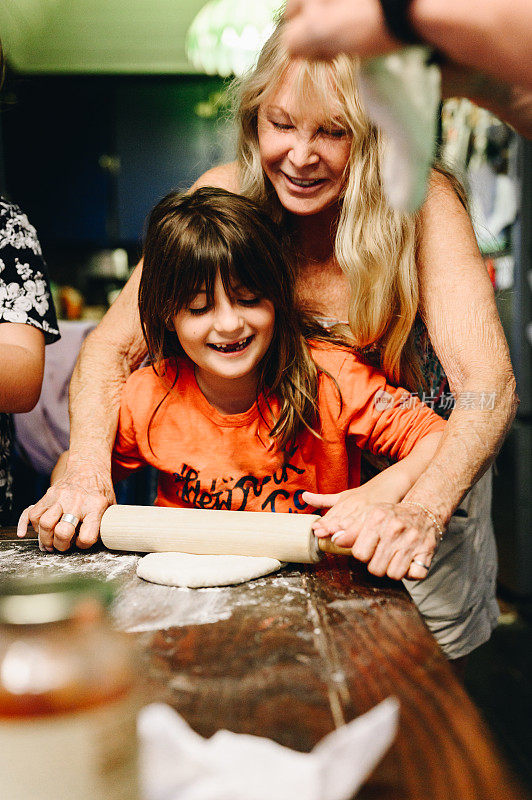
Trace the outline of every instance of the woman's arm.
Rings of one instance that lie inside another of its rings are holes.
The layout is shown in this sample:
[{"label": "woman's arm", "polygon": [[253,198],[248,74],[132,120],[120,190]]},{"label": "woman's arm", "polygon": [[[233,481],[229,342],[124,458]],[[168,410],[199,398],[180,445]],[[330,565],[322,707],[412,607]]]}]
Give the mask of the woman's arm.
[{"label": "woman's arm", "polygon": [[138,291],[141,269],[139,265],[120,294],[98,326],[86,339],[76,365],[70,386],[70,449],[63,475],[34,506],[23,512],[19,521],[18,536],[24,536],[29,520],[35,529],[39,529],[42,545],[64,551],[68,549],[75,535],[73,525],[59,521],[63,513],[74,514],[81,522],[75,543],[82,549],[91,546],[98,538],[100,521],[104,511],[115,500],[111,476],[111,452],[116,432],[121,390],[130,372],[140,364],[146,353],[138,312]]},{"label": "woman's arm", "polygon": [[44,336],[41,330],[28,324],[18,323],[0,322],[0,412],[17,413],[22,413],[30,411],[38,401],[41,389],[44,366]]},{"label": "woman's arm", "polygon": [[421,217],[421,233],[418,259],[421,311],[432,343],[446,373],[455,401],[455,406],[434,459],[406,496],[406,500],[418,502],[431,509],[443,527],[447,522],[465,494],[493,462],[515,415],[518,402],[508,348],[496,308],[494,293],[476,243],[469,217],[444,176],[435,175]]},{"label": "woman's arm", "polygon": [[236,162],[229,163],[216,166],[210,169],[200,176],[188,191],[192,192],[201,187],[212,187],[224,189],[238,194],[239,190],[238,167]]},{"label": "woman's arm", "polygon": [[329,535],[342,530],[355,539],[353,555],[368,564],[369,572],[394,578],[423,579],[429,571],[413,562],[406,573],[399,558],[387,562],[385,556],[394,550],[399,554],[415,541],[417,554],[429,568],[436,548],[438,533],[430,514],[443,529],[463,497],[494,460],[515,414],[517,403],[515,383],[506,342],[495,304],[493,290],[477,246],[469,218],[446,178],[436,173],[432,180],[429,195],[421,214],[420,242],[418,256],[421,308],[433,346],[446,372],[456,404],[432,459],[403,497],[399,498],[395,480],[389,481],[385,469],[379,489],[379,503],[372,496],[362,504],[349,492],[342,493],[341,502],[323,502],[324,507],[333,506],[322,519],[320,527]]}]

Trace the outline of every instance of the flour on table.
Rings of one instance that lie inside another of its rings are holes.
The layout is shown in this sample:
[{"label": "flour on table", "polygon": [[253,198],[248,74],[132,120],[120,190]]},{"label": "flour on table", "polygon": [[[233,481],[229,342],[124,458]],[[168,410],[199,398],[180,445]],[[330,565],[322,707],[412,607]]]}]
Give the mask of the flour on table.
[{"label": "flour on table", "polygon": [[137,575],[147,581],[164,585],[196,588],[239,584],[278,570],[282,566],[281,562],[274,558],[230,555],[197,555],[175,552],[151,553],[140,559],[137,568]]}]

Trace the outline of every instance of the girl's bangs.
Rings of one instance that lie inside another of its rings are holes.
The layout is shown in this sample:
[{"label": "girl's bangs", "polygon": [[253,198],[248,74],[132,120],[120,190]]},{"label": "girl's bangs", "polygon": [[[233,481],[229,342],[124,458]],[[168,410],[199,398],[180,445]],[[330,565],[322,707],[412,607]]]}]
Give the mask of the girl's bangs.
[{"label": "girl's bangs", "polygon": [[212,246],[207,246],[204,240],[193,231],[181,228],[172,245],[165,253],[161,267],[168,277],[166,284],[164,305],[165,311],[164,317],[168,320],[190,304],[201,291],[206,291],[208,297],[212,300],[218,264],[217,254],[213,252]]},{"label": "girl's bangs", "polygon": [[218,261],[211,252],[207,252],[200,246],[196,251],[188,254],[188,258],[183,259],[181,266],[176,275],[175,311],[176,313],[190,304],[201,291],[205,291],[209,303],[213,302],[215,280],[218,269]]},{"label": "girl's bangs", "polygon": [[269,277],[272,271],[271,263],[266,265],[255,250],[250,247],[249,251],[228,248],[225,243],[220,242],[217,248],[199,246],[182,264],[187,266],[179,270],[178,283],[176,282],[172,314],[177,313],[188,306],[200,292],[205,291],[207,304],[212,305],[214,301],[214,291],[217,274],[219,273],[224,290],[228,297],[233,300],[238,299],[244,290],[256,296],[274,301],[279,295],[279,285]]},{"label": "girl's bangs", "polygon": [[276,282],[270,279],[272,268],[271,264],[265,264],[256,251],[248,253],[240,252],[227,253],[227,257],[221,260],[218,266],[223,288],[230,299],[238,299],[245,290],[257,297],[273,300],[279,296],[279,287]]}]

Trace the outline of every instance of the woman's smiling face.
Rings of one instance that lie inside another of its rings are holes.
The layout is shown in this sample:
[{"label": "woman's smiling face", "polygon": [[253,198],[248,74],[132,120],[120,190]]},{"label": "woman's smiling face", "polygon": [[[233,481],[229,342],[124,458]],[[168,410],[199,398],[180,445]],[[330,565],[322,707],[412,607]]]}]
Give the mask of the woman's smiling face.
[{"label": "woman's smiling face", "polygon": [[341,123],[330,116],[317,103],[307,102],[297,97],[297,71],[295,66],[288,70],[277,89],[271,93],[258,108],[258,140],[263,170],[271,182],[283,207],[291,213],[303,216],[317,214],[335,204],[344,188],[351,147],[351,134]]}]

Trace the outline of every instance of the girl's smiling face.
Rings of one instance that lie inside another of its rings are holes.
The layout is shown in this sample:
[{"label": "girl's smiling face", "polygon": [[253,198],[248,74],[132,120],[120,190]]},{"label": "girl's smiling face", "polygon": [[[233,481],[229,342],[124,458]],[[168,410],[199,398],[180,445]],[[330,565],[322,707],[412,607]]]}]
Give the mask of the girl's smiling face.
[{"label": "girl's smiling face", "polygon": [[186,307],[181,309],[173,318],[173,326],[184,351],[196,366],[195,372],[198,385],[208,400],[217,407],[224,406],[223,396],[243,391],[251,400],[244,400],[245,410],[255,401],[259,365],[267,352],[273,337],[275,320],[274,304],[265,298],[257,297],[244,288],[235,287],[235,297],[227,296],[219,272],[215,280],[213,296],[211,305],[204,290],[199,292]]},{"label": "girl's smiling face", "polygon": [[296,66],[288,70],[277,89],[259,106],[257,123],[259,146],[263,170],[271,182],[283,207],[295,215],[310,215],[319,213],[337,203],[345,184],[346,170],[349,160],[352,136],[340,122],[323,111],[317,103],[305,102],[297,97],[297,77]]}]

